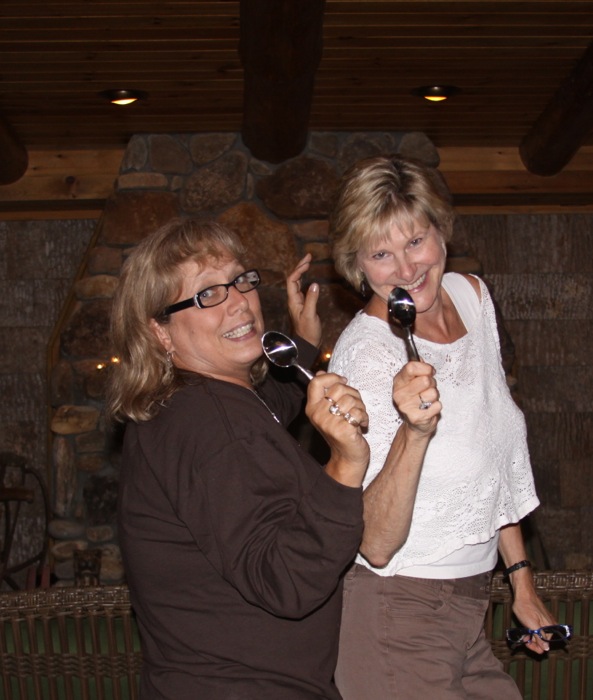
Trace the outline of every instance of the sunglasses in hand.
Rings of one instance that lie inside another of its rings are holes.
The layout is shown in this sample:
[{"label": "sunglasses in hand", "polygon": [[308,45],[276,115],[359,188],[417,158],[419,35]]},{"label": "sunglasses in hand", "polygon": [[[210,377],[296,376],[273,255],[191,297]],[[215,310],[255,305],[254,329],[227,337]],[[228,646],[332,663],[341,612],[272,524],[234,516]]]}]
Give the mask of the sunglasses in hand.
[{"label": "sunglasses in hand", "polygon": [[510,628],[506,630],[506,637],[512,649],[514,649],[523,644],[526,644],[532,641],[534,636],[538,636],[545,641],[552,643],[565,642],[572,637],[572,626],[562,624],[545,626],[534,630],[524,627]]}]

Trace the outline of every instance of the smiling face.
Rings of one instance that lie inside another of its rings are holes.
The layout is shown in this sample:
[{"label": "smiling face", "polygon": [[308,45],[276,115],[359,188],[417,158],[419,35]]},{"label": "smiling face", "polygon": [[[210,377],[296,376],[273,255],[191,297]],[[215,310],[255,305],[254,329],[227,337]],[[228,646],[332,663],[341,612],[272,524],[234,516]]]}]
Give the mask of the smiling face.
[{"label": "smiling face", "polygon": [[[261,337],[265,328],[257,289],[242,294],[234,287],[229,287],[227,299],[219,305],[208,308],[191,307],[171,314],[166,324],[152,323],[153,330],[166,351],[170,353],[175,366],[208,376],[250,387],[250,371],[253,364],[262,354]],[[235,259],[229,256],[218,259],[208,258],[205,265],[198,265],[193,259],[180,264],[182,286],[177,297],[173,302],[186,299],[209,286],[231,282],[246,269]]]},{"label": "smiling face", "polygon": [[441,283],[445,268],[446,258],[446,246],[440,233],[434,225],[415,220],[410,227],[402,229],[395,225],[391,227],[386,238],[371,245],[357,254],[357,263],[374,294],[386,304],[389,293],[397,286],[406,290],[412,297],[416,306],[417,315],[434,309],[439,304]]}]

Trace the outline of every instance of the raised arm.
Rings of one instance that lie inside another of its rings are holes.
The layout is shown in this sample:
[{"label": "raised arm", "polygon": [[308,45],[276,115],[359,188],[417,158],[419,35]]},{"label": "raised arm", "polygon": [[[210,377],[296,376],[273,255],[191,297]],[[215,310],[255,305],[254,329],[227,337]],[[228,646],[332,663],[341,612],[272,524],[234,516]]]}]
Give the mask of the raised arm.
[{"label": "raised arm", "polygon": [[325,468],[328,475],[343,485],[357,488],[361,486],[368,464],[370,452],[362,431],[368,424],[368,416],[363,402],[358,391],[347,385],[345,379],[336,374],[320,372],[309,384],[306,411],[308,417],[313,425],[321,434],[330,448],[330,457]]},{"label": "raised arm", "polygon": [[[375,567],[384,567],[406,540],[409,532],[416,495],[426,449],[436,428],[441,409],[432,366],[422,362],[409,362],[398,372],[393,381],[393,400],[403,420],[393,439],[383,467],[364,493],[364,516],[365,528],[360,552]],[[420,409],[420,394],[425,402],[431,402],[430,408]]]},{"label": "raised arm", "polygon": [[319,296],[319,287],[318,283],[312,283],[304,293],[303,288],[303,277],[310,267],[312,255],[308,254],[299,261],[294,270],[287,275],[286,281],[288,301],[288,308],[294,333],[316,347],[320,346],[322,334],[322,324],[317,312],[317,304]]}]

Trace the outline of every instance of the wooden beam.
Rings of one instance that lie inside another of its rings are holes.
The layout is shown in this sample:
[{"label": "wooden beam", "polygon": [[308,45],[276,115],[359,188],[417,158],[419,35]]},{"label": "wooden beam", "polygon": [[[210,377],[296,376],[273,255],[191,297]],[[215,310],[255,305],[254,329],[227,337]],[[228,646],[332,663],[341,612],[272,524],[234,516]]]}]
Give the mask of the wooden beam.
[{"label": "wooden beam", "polygon": [[593,127],[593,42],[573,70],[554,95],[531,129],[522,140],[519,150],[524,166],[532,173],[542,176],[556,175],[571,160]]},{"label": "wooden beam", "polygon": [[11,126],[0,115],[0,185],[10,184],[20,179],[24,174],[27,169],[28,161],[28,155],[27,151],[18,138]]},{"label": "wooden beam", "polygon": [[240,53],[244,71],[244,91],[242,136],[245,144],[256,158],[277,164],[302,152],[306,143],[315,76],[321,58],[324,0],[240,0]]}]

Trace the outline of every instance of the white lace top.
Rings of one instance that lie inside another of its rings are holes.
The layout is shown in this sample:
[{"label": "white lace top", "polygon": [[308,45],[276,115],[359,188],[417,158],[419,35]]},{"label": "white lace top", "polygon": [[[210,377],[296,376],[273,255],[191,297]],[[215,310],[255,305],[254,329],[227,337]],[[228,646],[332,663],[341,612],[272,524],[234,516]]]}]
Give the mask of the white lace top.
[{"label": "white lace top", "polygon": [[[467,330],[466,335],[451,344],[440,344],[414,337],[420,356],[434,367],[443,408],[439,424],[425,456],[408,539],[385,568],[375,569],[360,554],[356,560],[384,577],[409,567],[428,567],[466,546],[489,542],[503,525],[519,521],[538,505],[529,458],[524,417],[510,395],[501,363],[499,340],[492,298],[481,279],[481,302],[467,279],[455,272],[444,275],[443,285],[458,310]],[[370,418],[367,436],[371,450],[371,459],[364,483],[365,489],[380,471],[401,420],[392,402],[392,380],[407,359],[405,344],[386,322],[360,311],[339,338],[330,361],[330,370],[346,377],[349,383],[360,391]]]}]

